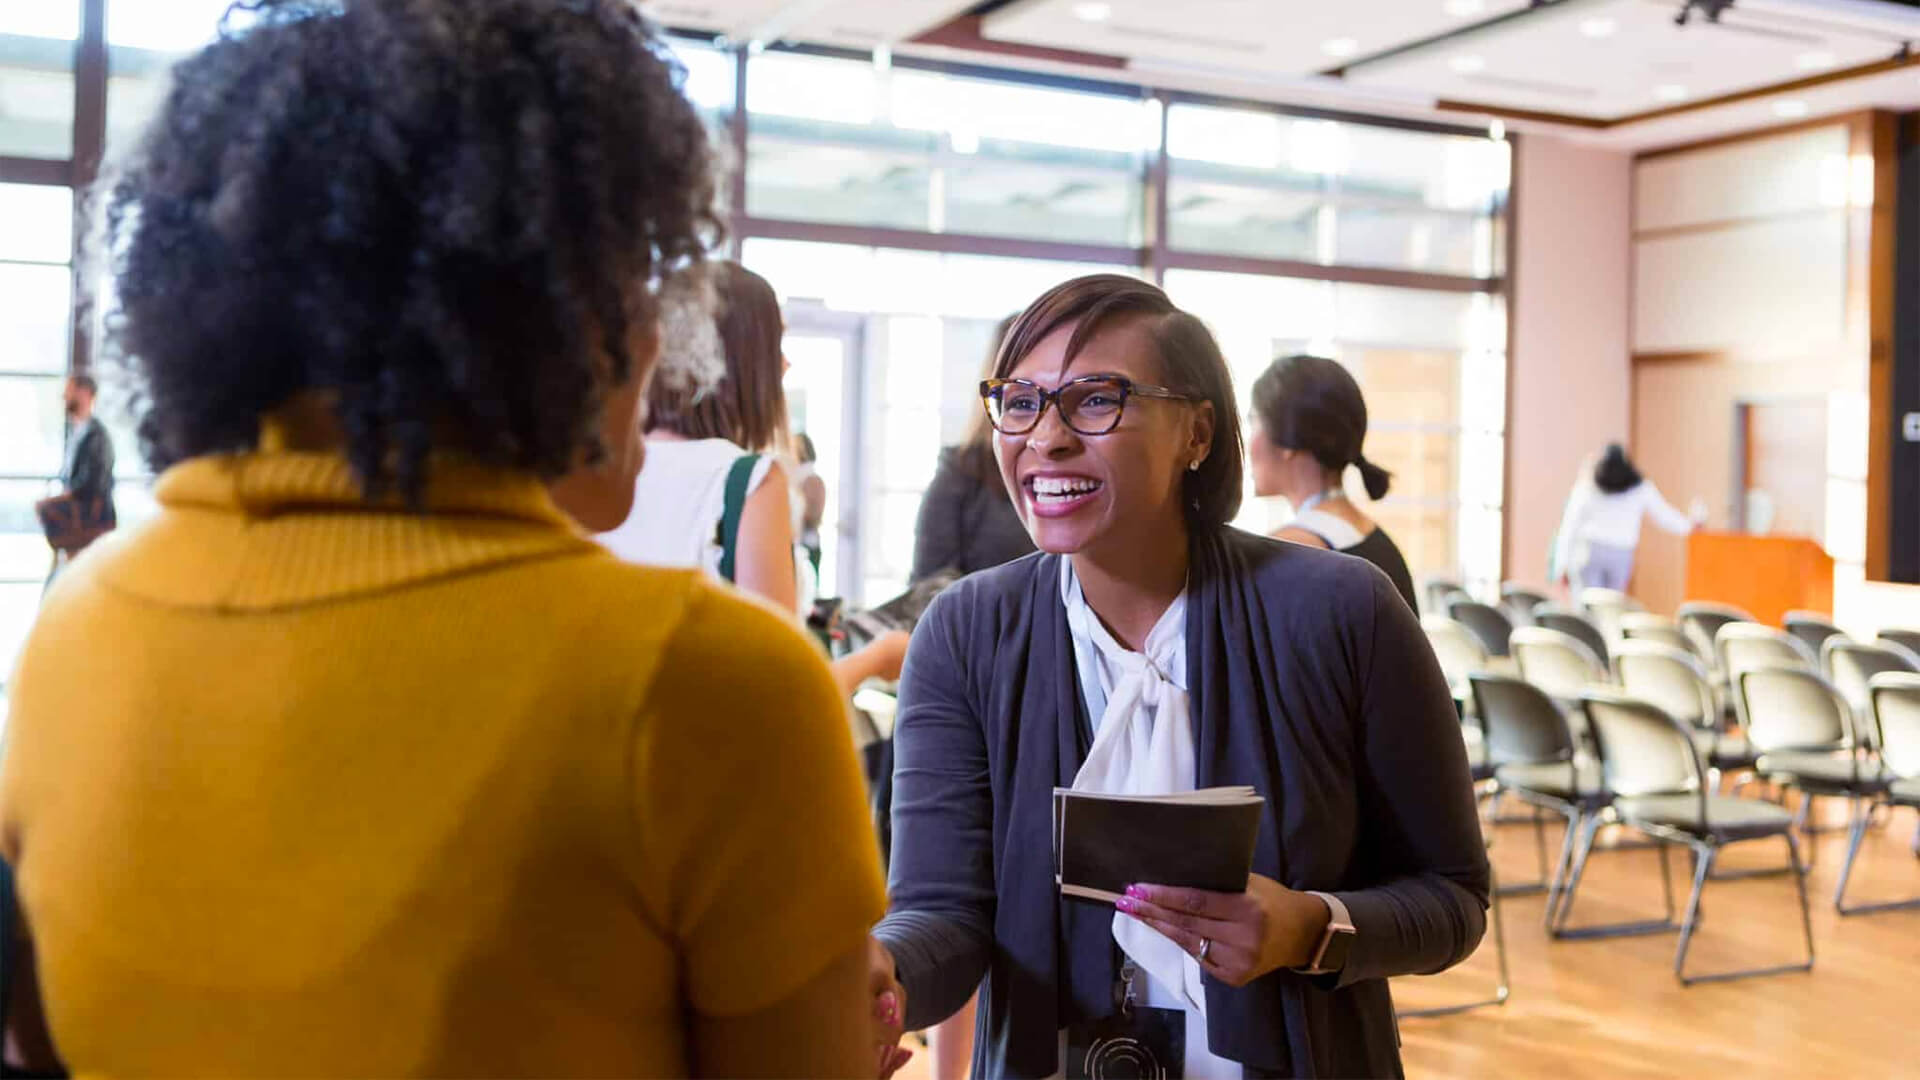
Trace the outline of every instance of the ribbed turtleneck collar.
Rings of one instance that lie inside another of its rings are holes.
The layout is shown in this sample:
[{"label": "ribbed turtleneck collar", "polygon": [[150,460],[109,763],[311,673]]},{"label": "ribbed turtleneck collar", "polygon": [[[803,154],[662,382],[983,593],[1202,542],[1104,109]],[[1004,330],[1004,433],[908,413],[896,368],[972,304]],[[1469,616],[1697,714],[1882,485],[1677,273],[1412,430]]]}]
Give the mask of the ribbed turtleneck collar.
[{"label": "ribbed turtleneck collar", "polygon": [[592,553],[599,550],[553,503],[541,481],[530,474],[436,456],[430,466],[424,512],[409,511],[394,498],[367,503],[344,458],[336,453],[288,448],[288,440],[267,430],[257,452],[192,459],[165,472],[155,485],[160,514],[89,552],[95,574],[112,587],[169,605],[249,611],[283,609],[387,590],[516,561]]}]

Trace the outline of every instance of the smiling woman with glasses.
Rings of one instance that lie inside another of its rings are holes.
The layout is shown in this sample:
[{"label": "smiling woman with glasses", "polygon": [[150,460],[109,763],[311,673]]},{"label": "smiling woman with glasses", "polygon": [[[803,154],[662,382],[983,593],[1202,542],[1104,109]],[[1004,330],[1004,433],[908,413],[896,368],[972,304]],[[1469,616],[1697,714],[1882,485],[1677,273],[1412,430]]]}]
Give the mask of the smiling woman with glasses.
[{"label": "smiling woman with glasses", "polygon": [[[1364,561],[1231,529],[1245,480],[1238,417],[1228,371],[1211,333],[1152,285],[1113,274],[1067,281],[1038,299],[1014,323],[981,390],[1001,478],[1039,553],[963,579],[928,609],[909,650],[896,723],[891,911],[873,934],[873,1018],[882,1046],[957,1011],[978,986],[986,1019],[972,1071],[991,1076],[1072,1075],[1081,1050],[1119,1036],[1186,1077],[1398,1075],[1400,1068],[1388,976],[1439,971],[1468,956],[1483,934],[1489,875],[1450,694],[1413,615],[1381,573]],[[1235,784],[1254,787],[1266,801],[1247,889],[1219,894],[1138,881],[1114,906],[1063,897],[1055,886],[1052,830],[1055,787],[1146,797]],[[899,1063],[899,1052],[875,1047],[884,1074]]]}]

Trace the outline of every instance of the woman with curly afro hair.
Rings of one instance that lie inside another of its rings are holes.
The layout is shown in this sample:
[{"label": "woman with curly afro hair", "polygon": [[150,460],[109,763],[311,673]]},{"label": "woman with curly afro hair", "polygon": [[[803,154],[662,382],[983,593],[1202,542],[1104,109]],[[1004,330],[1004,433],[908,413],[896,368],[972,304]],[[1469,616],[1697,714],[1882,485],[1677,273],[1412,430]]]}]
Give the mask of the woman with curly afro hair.
[{"label": "woman with curly afro hair", "polygon": [[135,156],[101,195],[119,306],[109,319],[138,391],[143,449],[158,470],[156,517],[87,552],[51,591],[14,679],[0,794],[0,850],[16,874],[52,1046],[75,1074],[851,1075],[878,1071],[865,1021],[865,933],[884,905],[876,854],[838,695],[824,663],[792,623],[691,572],[624,565],[586,537],[627,517],[642,456],[639,414],[658,351],[657,288],[668,273],[699,264],[717,236],[708,145],[667,50],[624,0],[255,0],[250,19],[178,66],[168,100]]}]

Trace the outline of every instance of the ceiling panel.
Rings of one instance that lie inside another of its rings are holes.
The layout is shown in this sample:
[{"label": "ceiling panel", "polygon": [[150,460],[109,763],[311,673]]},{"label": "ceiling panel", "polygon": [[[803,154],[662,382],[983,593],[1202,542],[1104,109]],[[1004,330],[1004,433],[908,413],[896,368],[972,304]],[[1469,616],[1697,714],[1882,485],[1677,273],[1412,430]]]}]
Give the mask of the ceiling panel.
[{"label": "ceiling panel", "polygon": [[1609,120],[1696,100],[1787,82],[1825,71],[1885,60],[1899,45],[1879,30],[1820,19],[1811,7],[1805,13],[1733,7],[1716,24],[1696,15],[1686,26],[1676,25],[1674,0],[1591,0],[1565,3],[1450,41],[1356,67],[1346,77],[1357,84],[1417,89],[1443,99]]},{"label": "ceiling panel", "polygon": [[946,22],[971,7],[970,0],[642,0],[641,10],[664,25],[721,33],[740,41],[790,40],[857,48],[873,48],[901,41]]},{"label": "ceiling panel", "polygon": [[1166,63],[1303,75],[1337,66],[1345,59],[1373,54],[1409,42],[1445,33],[1528,6],[1524,0],[1203,0],[1023,0],[986,15],[982,34],[997,40],[1123,56],[1139,64]]}]

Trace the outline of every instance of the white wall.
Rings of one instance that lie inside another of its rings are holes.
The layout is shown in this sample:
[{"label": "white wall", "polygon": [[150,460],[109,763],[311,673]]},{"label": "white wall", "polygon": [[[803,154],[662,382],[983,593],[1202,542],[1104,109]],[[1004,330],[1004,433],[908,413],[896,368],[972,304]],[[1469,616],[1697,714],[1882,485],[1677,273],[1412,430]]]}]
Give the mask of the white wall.
[{"label": "white wall", "polygon": [[1549,545],[1574,476],[1585,455],[1628,435],[1631,384],[1629,342],[1630,303],[1631,159],[1627,153],[1587,148],[1542,135],[1527,135],[1518,141],[1515,168],[1515,234],[1510,336],[1508,467],[1510,476],[1505,529],[1509,578],[1524,583],[1545,584]]}]

